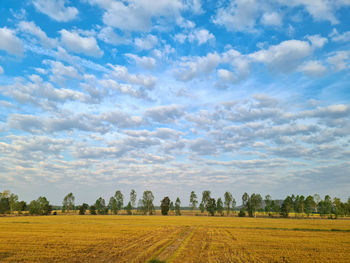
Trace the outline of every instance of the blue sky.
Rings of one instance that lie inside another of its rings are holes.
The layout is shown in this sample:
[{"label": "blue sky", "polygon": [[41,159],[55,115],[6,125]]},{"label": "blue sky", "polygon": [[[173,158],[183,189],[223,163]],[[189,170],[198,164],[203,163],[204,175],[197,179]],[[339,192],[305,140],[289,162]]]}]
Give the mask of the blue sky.
[{"label": "blue sky", "polygon": [[230,190],[239,203],[243,192],[271,194],[273,198],[283,198],[289,194],[328,194],[346,199],[349,195],[350,183],[350,119],[350,2],[346,0],[329,1],[325,0],[258,1],[253,0],[212,1],[190,0],[124,0],[83,0],[79,1],[51,0],[15,1],[5,0],[0,5],[0,190],[9,189],[28,201],[45,194],[54,204],[60,204],[66,193],[74,192],[77,202],[93,202],[100,196],[108,199],[117,190],[122,190],[127,200],[131,189],[135,189],[140,197],[145,189],[153,190],[157,202],[167,194],[172,200],[179,196],[185,206],[188,202],[190,191],[195,190],[199,194],[208,188],[216,198]]}]

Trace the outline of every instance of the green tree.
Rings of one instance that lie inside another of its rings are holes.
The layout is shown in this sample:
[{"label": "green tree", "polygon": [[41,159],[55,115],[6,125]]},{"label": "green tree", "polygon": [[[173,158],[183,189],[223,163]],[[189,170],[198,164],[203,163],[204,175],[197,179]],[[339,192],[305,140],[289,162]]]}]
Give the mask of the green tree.
[{"label": "green tree", "polygon": [[224,195],[224,199],[225,199],[224,203],[227,215],[229,215],[230,212],[233,199],[232,194],[230,192],[226,191]]},{"label": "green tree", "polygon": [[116,200],[116,202],[117,214],[123,207],[123,193],[122,195],[121,191],[118,190],[118,192],[117,190],[114,196]]},{"label": "green tree", "polygon": [[262,199],[261,195],[253,193],[249,198],[249,195],[247,193],[243,193],[245,194],[242,197],[243,207],[248,210],[248,215],[251,217],[256,216],[255,214],[256,210],[257,210],[261,207]]},{"label": "green tree", "polygon": [[314,197],[310,195],[306,197],[305,201],[305,205],[304,210],[308,217],[309,217],[309,216],[312,212],[314,210],[315,204]]},{"label": "green tree", "polygon": [[31,201],[30,205],[29,206],[29,212],[30,214],[43,215],[47,215],[51,213],[52,209],[52,207],[46,197],[40,197],[36,200]]},{"label": "green tree", "polygon": [[283,202],[281,208],[281,213],[280,211],[281,216],[287,218],[293,207],[293,202],[294,204],[292,197],[288,196],[287,196],[285,200]]},{"label": "green tree", "polygon": [[205,208],[205,207],[203,203],[201,202],[199,206],[199,208],[202,214],[203,212],[204,214]]},{"label": "green tree", "polygon": [[80,206],[79,207],[79,215],[85,215],[86,211],[88,208],[89,207],[88,204],[84,203]]},{"label": "green tree", "polygon": [[70,193],[66,195],[63,200],[62,205],[63,205],[62,208],[62,212],[64,212],[74,210],[75,198],[73,194],[74,193]]},{"label": "green tree", "polygon": [[318,212],[319,212],[321,216],[330,215],[331,215],[332,209],[332,204],[331,197],[328,195],[326,195],[324,200],[321,200],[318,204]]},{"label": "green tree", "polygon": [[216,207],[216,211],[220,214],[219,215],[223,216],[224,206],[223,208],[223,203],[221,198],[218,198]]},{"label": "green tree", "polygon": [[8,190],[1,193],[0,191],[0,214],[4,214],[9,212],[10,210],[10,205],[9,198],[10,192]]},{"label": "green tree", "polygon": [[168,215],[168,214],[170,207],[170,200],[168,196],[166,198],[165,196],[161,202],[161,211],[162,215]]},{"label": "green tree", "polygon": [[102,215],[104,214],[108,214],[108,207],[106,207],[105,200],[101,197],[100,197],[96,200],[95,205],[95,207],[97,211],[97,213]]},{"label": "green tree", "polygon": [[9,202],[10,212],[12,215],[13,211],[15,211],[16,205],[18,201],[18,195],[11,193],[9,197]]},{"label": "green tree", "polygon": [[131,203],[131,201],[129,201],[127,206],[125,207],[125,211],[126,210],[128,215],[132,215],[132,211],[133,207]]},{"label": "green tree", "polygon": [[272,209],[271,204],[272,202],[271,197],[270,195],[266,195],[264,200],[265,206],[265,213],[266,211],[269,215]]},{"label": "green tree", "polygon": [[133,208],[136,206],[137,194],[135,190],[133,188],[130,193],[130,198],[131,204]]},{"label": "green tree", "polygon": [[90,214],[92,215],[96,215],[97,213],[96,214],[96,209],[95,205],[91,205],[89,209]]},{"label": "green tree", "polygon": [[175,207],[173,202],[171,200],[169,207],[171,212],[174,212],[175,211]]},{"label": "green tree", "polygon": [[211,216],[214,216],[215,215],[216,207],[216,202],[214,198],[210,198],[207,203],[206,209]]},{"label": "green tree", "polygon": [[144,190],[142,201],[142,206],[146,215],[148,212],[150,216],[151,215],[155,212],[155,209],[153,203],[154,198],[153,194],[150,190],[146,190],[145,192]]},{"label": "green tree", "polygon": [[196,207],[198,203],[197,196],[193,190],[190,195],[190,206],[193,211]]},{"label": "green tree", "polygon": [[201,204],[202,206],[200,207],[201,209],[202,214],[204,211],[204,209],[202,213],[202,210],[203,208],[206,209],[208,203],[211,198],[211,192],[207,190],[206,190],[202,192],[202,197]]},{"label": "green tree", "polygon": [[117,202],[116,198],[113,196],[111,197],[110,198],[108,205],[109,208],[113,214],[117,214],[118,213]]},{"label": "green tree", "polygon": [[16,206],[15,210],[18,211],[19,215],[20,214],[24,211],[25,211],[27,207],[27,203],[24,201],[19,201],[21,202],[17,202],[16,205]]},{"label": "green tree", "polygon": [[178,196],[175,202],[175,209],[176,215],[180,216],[181,214],[181,210],[179,209],[181,209],[180,205],[181,207],[181,202],[179,198]]}]

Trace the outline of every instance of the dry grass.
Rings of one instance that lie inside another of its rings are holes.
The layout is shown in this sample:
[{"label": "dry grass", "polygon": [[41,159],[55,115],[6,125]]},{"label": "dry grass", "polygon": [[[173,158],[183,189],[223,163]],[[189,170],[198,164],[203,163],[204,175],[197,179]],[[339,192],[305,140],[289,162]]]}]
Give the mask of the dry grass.
[{"label": "dry grass", "polygon": [[59,215],[61,216],[21,217],[0,217],[0,262],[145,262],[152,258],[156,258],[170,262],[302,262],[349,262],[350,254],[350,220],[324,220],[249,218],[173,216],[97,216]]}]

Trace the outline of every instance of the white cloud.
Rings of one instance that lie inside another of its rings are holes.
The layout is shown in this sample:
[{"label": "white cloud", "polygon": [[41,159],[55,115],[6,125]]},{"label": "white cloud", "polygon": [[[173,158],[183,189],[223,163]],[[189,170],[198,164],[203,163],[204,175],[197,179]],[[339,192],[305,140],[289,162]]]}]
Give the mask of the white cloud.
[{"label": "white cloud", "polygon": [[91,36],[89,37],[83,37],[78,34],[79,33],[74,32],[70,32],[64,29],[63,29],[59,31],[61,35],[61,41],[64,46],[71,51],[75,52],[76,53],[82,53],[89,56],[100,57],[103,55],[103,51],[101,50],[100,49],[95,38]]},{"label": "white cloud", "polygon": [[182,60],[179,64],[179,68],[175,70],[175,76],[178,80],[185,81],[189,81],[201,75],[202,74],[209,74],[217,67],[220,62],[220,57],[216,52],[214,53],[209,53],[205,56],[201,57],[190,57],[186,58],[186,57],[182,58]]},{"label": "white cloud", "polygon": [[77,8],[70,6],[66,6],[66,1],[64,0],[34,0],[33,4],[37,10],[47,15],[53,19],[59,22],[66,22],[72,20],[76,18],[79,12],[78,12]]},{"label": "white cloud", "polygon": [[2,66],[0,66],[0,75],[4,73],[4,68],[3,70]]},{"label": "white cloud", "polygon": [[77,69],[72,66],[66,66],[62,63],[58,61],[47,60],[43,60],[43,64],[49,64],[51,67],[51,73],[50,80],[54,82],[64,84],[67,78],[72,79],[76,79],[80,78]]},{"label": "white cloud", "polygon": [[103,21],[106,25],[128,31],[149,31],[152,25],[152,19],[156,19],[160,17],[166,17],[169,19],[178,17],[181,10],[185,8],[185,5],[179,0],[160,0],[155,2],[150,0],[128,1],[123,2],[107,0],[90,0],[90,4],[96,4],[105,9],[105,13],[103,15]]},{"label": "white cloud", "polygon": [[219,8],[213,20],[214,23],[220,25],[225,26],[227,30],[232,31],[253,31],[255,24],[255,22],[259,14],[259,4],[254,0],[232,0],[227,8],[221,7]]},{"label": "white cloud", "polygon": [[116,45],[122,44],[126,44],[130,42],[130,40],[124,36],[125,37],[122,37],[116,34],[114,31],[112,27],[105,27],[101,29],[97,36],[99,39],[109,44]]},{"label": "white cloud", "polygon": [[248,56],[254,61],[259,62],[267,64],[270,69],[276,71],[287,73],[295,70],[302,60],[312,54],[313,50],[309,43],[305,41],[295,40],[289,40],[279,43],[281,44],[271,46],[267,49],[261,50],[251,54]]},{"label": "white cloud", "polygon": [[332,41],[337,42],[349,42],[350,40],[350,31],[343,32],[341,35],[337,30],[338,29],[333,28],[333,30],[332,32],[329,36],[331,37]]},{"label": "white cloud", "polygon": [[201,45],[211,40],[214,40],[215,38],[215,36],[207,30],[205,29],[201,29],[199,30],[195,30],[189,37],[190,42],[191,42],[191,38],[195,39],[197,41],[199,45]]},{"label": "white cloud", "polygon": [[19,26],[20,30],[24,32],[32,35],[38,37],[42,44],[44,46],[48,48],[52,48],[56,46],[57,44],[57,40],[55,39],[48,38],[45,32],[33,22],[21,21],[19,24]]},{"label": "white cloud", "polygon": [[17,38],[14,31],[5,27],[4,28],[0,28],[0,50],[4,50],[11,54],[17,55],[21,55],[23,52],[23,48],[22,43],[19,38]]},{"label": "white cloud", "polygon": [[327,69],[320,61],[311,60],[313,61],[308,61],[299,67],[298,70],[306,74],[307,75],[315,77],[319,77],[324,75]]},{"label": "white cloud", "polygon": [[282,24],[282,18],[280,14],[276,12],[267,12],[263,14],[261,18],[261,23],[266,26],[281,26]]},{"label": "white cloud", "polygon": [[154,58],[150,57],[142,56],[143,57],[136,56],[138,55],[127,53],[129,54],[125,54],[125,56],[135,61],[137,65],[142,67],[146,69],[152,69],[154,68],[156,64],[156,60]]},{"label": "white cloud", "polygon": [[110,74],[110,75],[119,80],[121,80],[129,83],[143,86],[149,89],[151,89],[155,86],[156,80],[156,78],[150,75],[135,74],[131,74],[129,73],[127,68],[123,66],[117,65],[108,64],[113,70]]},{"label": "white cloud", "polygon": [[313,36],[308,36],[306,37],[311,43],[313,47],[318,48],[322,48],[328,41],[328,39],[320,36],[321,35],[311,35]]},{"label": "white cloud", "polygon": [[349,68],[350,63],[349,58],[350,60],[350,52],[348,51],[338,51],[336,52],[327,58],[327,62],[329,62],[333,67],[336,71],[340,71]]},{"label": "white cloud", "polygon": [[146,37],[142,38],[136,38],[134,41],[135,46],[139,49],[142,50],[147,50],[151,49],[158,44],[158,38],[156,36],[152,35],[147,35]]},{"label": "white cloud", "polygon": [[180,118],[184,115],[185,110],[184,106],[172,104],[173,105],[159,106],[147,109],[145,113],[146,116],[151,118],[153,120],[160,123],[168,123],[173,122]]}]

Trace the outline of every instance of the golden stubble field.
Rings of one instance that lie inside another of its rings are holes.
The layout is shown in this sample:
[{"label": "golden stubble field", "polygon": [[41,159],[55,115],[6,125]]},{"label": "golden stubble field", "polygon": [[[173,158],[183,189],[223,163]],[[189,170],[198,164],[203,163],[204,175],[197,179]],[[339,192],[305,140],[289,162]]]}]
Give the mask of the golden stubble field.
[{"label": "golden stubble field", "polygon": [[169,262],[350,262],[350,220],[290,219],[279,219],[257,218],[176,216],[96,216],[60,215],[58,216],[46,216],[0,217],[0,262],[146,262],[153,258]]}]

